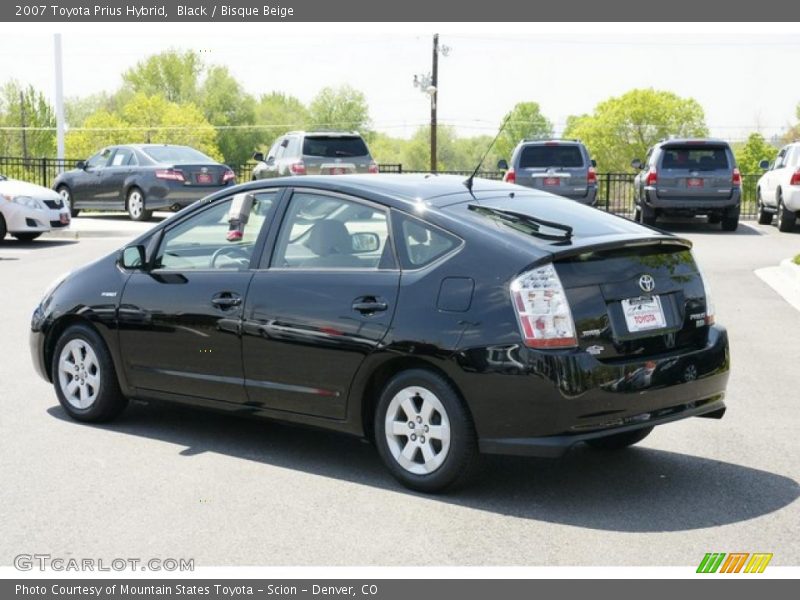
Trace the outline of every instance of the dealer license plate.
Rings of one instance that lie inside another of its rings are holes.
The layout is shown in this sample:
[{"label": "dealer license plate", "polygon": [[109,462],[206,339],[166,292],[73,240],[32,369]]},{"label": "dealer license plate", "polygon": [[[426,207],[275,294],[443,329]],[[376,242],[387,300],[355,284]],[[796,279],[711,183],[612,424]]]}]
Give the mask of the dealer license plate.
[{"label": "dealer license plate", "polygon": [[636,298],[624,299],[621,303],[629,332],[633,333],[663,328],[667,327],[660,296],[655,296],[644,296]]},{"label": "dealer license plate", "polygon": [[559,186],[560,184],[560,178],[556,177],[545,177],[543,183],[547,186]]},{"label": "dealer license plate", "polygon": [[687,186],[690,187],[696,188],[703,187],[704,185],[704,180],[701,178],[690,178],[688,179],[687,180]]},{"label": "dealer license plate", "polygon": [[210,184],[213,182],[212,175],[208,174],[204,174],[202,173],[196,175],[196,182],[199,184]]}]

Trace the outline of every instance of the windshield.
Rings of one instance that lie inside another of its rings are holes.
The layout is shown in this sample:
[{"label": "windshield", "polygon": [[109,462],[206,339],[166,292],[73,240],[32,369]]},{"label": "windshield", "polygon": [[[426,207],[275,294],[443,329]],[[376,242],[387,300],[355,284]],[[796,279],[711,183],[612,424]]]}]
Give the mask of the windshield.
[{"label": "windshield", "polygon": [[671,146],[663,148],[662,168],[669,169],[707,170],[728,169],[729,163],[725,146],[711,146],[681,145],[679,146]]},{"label": "windshield", "polygon": [[303,154],[309,156],[325,157],[329,158],[363,156],[368,155],[368,150],[364,141],[359,137],[306,136],[304,140],[303,147]]},{"label": "windshield", "polygon": [[193,148],[180,146],[160,146],[158,147],[151,147],[143,148],[143,152],[154,160],[159,163],[171,163],[175,164],[192,163],[214,163],[214,160]]},{"label": "windshield", "polygon": [[521,154],[519,164],[520,168],[531,168],[564,167],[568,168],[581,167],[584,165],[583,157],[579,147],[575,145],[562,145],[537,145],[524,147]]}]

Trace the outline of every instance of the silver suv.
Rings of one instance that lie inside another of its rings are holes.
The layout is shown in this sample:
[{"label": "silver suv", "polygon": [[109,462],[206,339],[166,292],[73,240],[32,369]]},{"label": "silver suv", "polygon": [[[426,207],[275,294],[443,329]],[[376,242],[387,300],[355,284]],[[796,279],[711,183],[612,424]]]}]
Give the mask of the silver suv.
[{"label": "silver suv", "polygon": [[720,139],[673,139],[660,142],[649,150],[644,162],[635,158],[630,165],[639,172],[634,179],[635,216],[637,221],[647,225],[654,225],[660,215],[686,216],[707,215],[709,224],[721,223],[723,231],[737,230],[740,213],[741,193],[741,176],[732,151],[728,143]]},{"label": "silver suv", "polygon": [[253,180],[282,176],[301,175],[334,175],[364,173],[378,173],[378,165],[373,159],[362,136],[354,132],[314,132],[294,131],[279,137],[272,146],[266,156],[259,151],[252,156],[258,163],[253,171]]},{"label": "silver suv", "polygon": [[504,181],[553,193],[585,204],[595,206],[597,199],[597,187],[596,162],[592,160],[586,147],[578,140],[548,139],[522,140],[513,151],[510,164],[504,160],[498,161],[498,169],[505,170]]}]

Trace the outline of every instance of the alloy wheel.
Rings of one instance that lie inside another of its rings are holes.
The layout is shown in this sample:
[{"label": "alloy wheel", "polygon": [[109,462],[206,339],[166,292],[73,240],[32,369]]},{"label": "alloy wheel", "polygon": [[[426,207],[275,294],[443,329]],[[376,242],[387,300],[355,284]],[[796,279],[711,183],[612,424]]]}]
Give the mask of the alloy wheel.
[{"label": "alloy wheel", "polygon": [[392,399],[386,412],[385,427],[385,434],[388,447],[393,458],[404,470],[417,475],[426,475],[435,471],[444,463],[450,449],[451,429],[450,421],[442,403],[434,393],[424,387],[412,386],[400,390]]},{"label": "alloy wheel", "polygon": [[99,362],[95,352],[89,343],[82,339],[77,338],[68,342],[61,351],[58,364],[58,375],[59,385],[64,396],[71,406],[82,410],[90,408],[97,398],[100,389],[101,377]]},{"label": "alloy wheel", "polygon": [[128,201],[128,211],[131,217],[136,220],[141,217],[144,209],[144,203],[142,194],[138,190],[134,190],[129,194]]}]

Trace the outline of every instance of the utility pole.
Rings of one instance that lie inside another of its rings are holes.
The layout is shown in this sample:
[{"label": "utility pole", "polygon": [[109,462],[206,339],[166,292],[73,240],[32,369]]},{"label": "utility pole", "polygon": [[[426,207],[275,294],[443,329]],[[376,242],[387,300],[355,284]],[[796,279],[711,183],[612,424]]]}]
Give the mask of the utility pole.
[{"label": "utility pole", "polygon": [[26,121],[25,104],[24,92],[21,89],[19,93],[20,107],[21,139],[22,145],[22,151],[23,159],[27,160],[28,156],[27,143],[27,134],[26,129],[27,125]]},{"label": "utility pole", "polygon": [[432,172],[437,172],[437,111],[438,89],[438,65],[439,43],[439,33],[433,35],[432,67],[431,84],[432,89],[431,100],[430,149],[430,168]]},{"label": "utility pole", "polygon": [[64,168],[65,138],[65,131],[66,127],[64,113],[63,90],[62,59],[61,38],[61,34],[57,33],[54,36],[55,85],[56,122],[57,136],[57,158],[59,162],[58,173],[63,172]]}]

